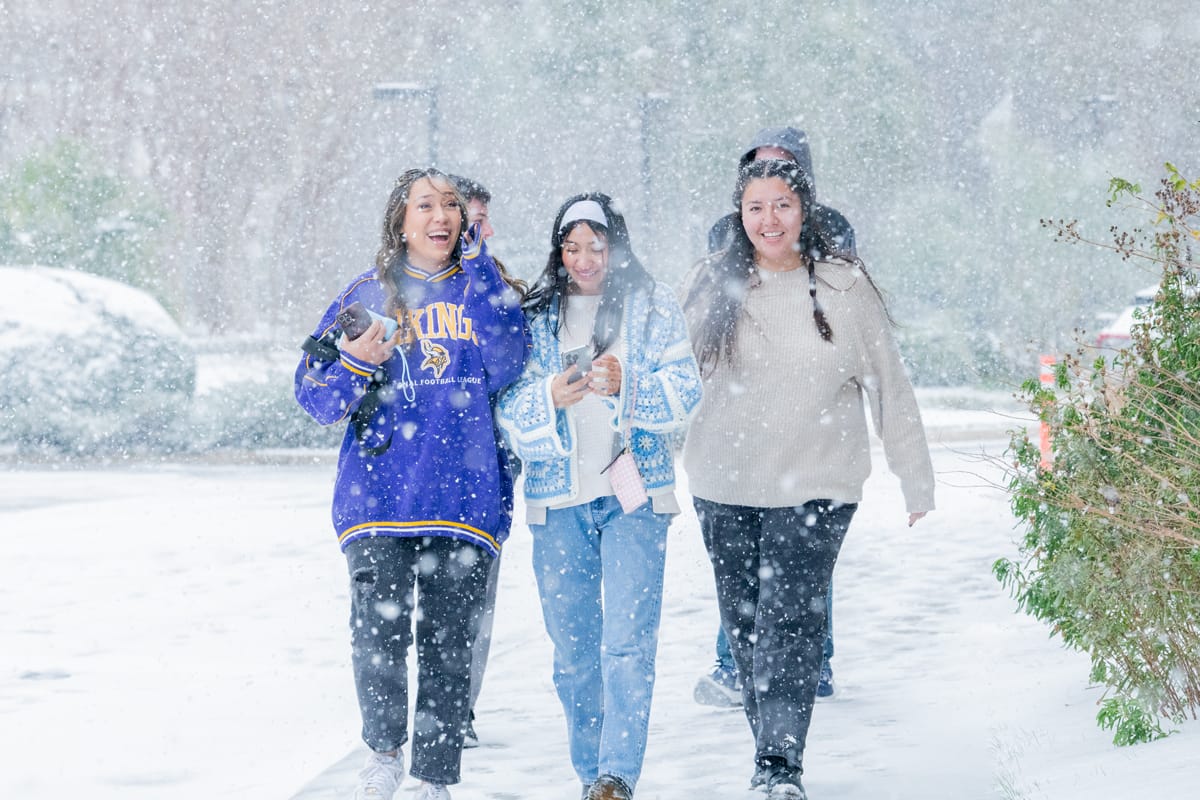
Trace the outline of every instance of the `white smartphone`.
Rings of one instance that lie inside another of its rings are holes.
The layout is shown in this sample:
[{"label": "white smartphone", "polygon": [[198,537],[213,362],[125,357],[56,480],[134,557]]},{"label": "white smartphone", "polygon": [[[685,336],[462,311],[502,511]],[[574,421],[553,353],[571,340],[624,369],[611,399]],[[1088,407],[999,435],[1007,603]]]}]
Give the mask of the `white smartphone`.
[{"label": "white smartphone", "polygon": [[577,381],[586,376],[593,368],[591,358],[592,348],[589,344],[562,353],[562,368],[565,373],[572,364],[576,366],[577,372],[570,377],[569,384]]}]

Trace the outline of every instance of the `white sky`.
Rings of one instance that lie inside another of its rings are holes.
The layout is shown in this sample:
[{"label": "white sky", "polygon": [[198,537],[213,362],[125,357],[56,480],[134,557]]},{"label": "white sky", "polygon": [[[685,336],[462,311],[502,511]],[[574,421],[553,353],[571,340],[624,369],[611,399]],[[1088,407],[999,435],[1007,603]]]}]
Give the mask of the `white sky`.
[{"label": "white sky", "polygon": [[[72,795],[92,799],[349,798],[362,754],[349,660],[347,580],[327,516],[334,464],[324,455],[313,463],[149,465],[80,469],[49,467],[4,473],[0,523],[8,544],[0,569],[0,796],[34,800]],[[991,414],[927,410],[939,480],[938,511],[908,530],[896,479],[884,470],[881,452],[835,574],[836,697],[818,704],[809,738],[805,782],[812,799],[979,800],[998,797],[1063,800],[1132,795],[1157,798],[1192,797],[1196,722],[1163,742],[1118,750],[1093,722],[1099,690],[1086,687],[1087,659],[1063,650],[1043,626],[1020,614],[989,573],[993,559],[1013,553],[1014,528],[994,468],[970,454],[1004,448],[996,433],[1012,424]],[[639,800],[747,796],[753,746],[742,714],[695,705],[690,696],[695,679],[710,665],[716,614],[711,575],[693,514],[678,517],[670,534],[655,704]],[[493,654],[475,725],[484,745],[467,753],[455,800],[543,800],[577,796],[531,570],[528,529],[519,524],[504,556]],[[983,445],[955,429],[982,420],[992,428]],[[409,779],[397,798],[409,797],[416,782]]]}]

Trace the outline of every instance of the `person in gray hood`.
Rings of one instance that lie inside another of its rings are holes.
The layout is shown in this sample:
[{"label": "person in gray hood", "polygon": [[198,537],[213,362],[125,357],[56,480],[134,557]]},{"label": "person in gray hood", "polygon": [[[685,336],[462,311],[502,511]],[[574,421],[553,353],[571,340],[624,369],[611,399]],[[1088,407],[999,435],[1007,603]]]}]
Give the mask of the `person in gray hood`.
[{"label": "person in gray hood", "polygon": [[[806,133],[794,127],[769,127],[758,131],[740,158],[739,174],[755,161],[773,159],[793,160],[809,178],[815,197],[811,151]],[[698,679],[693,692],[694,700],[701,704],[722,707],[736,707],[742,704],[740,680],[727,637],[719,627],[715,646],[716,658],[713,667]],[[819,259],[837,258],[852,261],[858,260],[854,230],[846,218],[836,209],[818,204],[814,201],[811,211],[821,251]],[[826,599],[826,628],[817,697],[830,697],[834,692],[831,662],[834,652],[832,625],[832,585]],[[741,224],[737,214],[731,213],[717,221],[709,231],[708,250],[710,254],[727,249],[733,241],[736,226]]]},{"label": "person in gray hood", "polygon": [[[807,134],[803,131],[793,127],[771,127],[759,130],[741,156],[739,162],[739,172],[754,161],[769,158],[779,158],[795,161],[814,182],[811,152]],[[820,238],[825,249],[822,256],[856,260],[857,256],[854,230],[843,214],[837,210],[814,202],[812,214],[823,234]],[[708,250],[710,254],[726,249],[732,240],[736,214],[731,213],[717,221],[710,230],[708,237]]]}]

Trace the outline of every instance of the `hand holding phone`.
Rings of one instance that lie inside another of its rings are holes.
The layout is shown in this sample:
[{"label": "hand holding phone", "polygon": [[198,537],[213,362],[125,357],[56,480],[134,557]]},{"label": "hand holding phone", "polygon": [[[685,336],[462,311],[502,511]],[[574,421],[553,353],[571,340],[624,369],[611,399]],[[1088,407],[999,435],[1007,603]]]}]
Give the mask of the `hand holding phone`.
[{"label": "hand holding phone", "polygon": [[589,345],[585,345],[562,353],[562,366],[564,372],[570,371],[571,366],[576,366],[576,372],[571,374],[568,378],[568,383],[574,383],[584,378],[592,369],[591,353],[593,348]]},{"label": "hand holding phone", "polygon": [[395,355],[395,348],[398,344],[396,334],[398,327],[396,321],[370,311],[360,302],[354,302],[344,308],[336,317],[338,324],[342,329],[343,335],[338,344],[340,350],[363,362],[378,365],[385,362]]},{"label": "hand holding phone", "polygon": [[592,367],[590,354],[592,349],[589,345],[562,352],[561,358],[563,371],[553,376],[551,383],[552,399],[556,408],[569,408],[582,400],[589,392],[589,382],[584,379]]},{"label": "hand holding phone", "polygon": [[371,311],[360,301],[355,301],[338,313],[336,319],[347,339],[352,341],[358,338],[369,328],[373,321],[379,320],[384,326],[384,339],[389,339],[394,334],[398,327],[397,323],[393,320]]},{"label": "hand holding phone", "polygon": [[352,341],[358,338],[365,332],[372,322],[369,312],[361,302],[355,301],[338,313],[336,319],[346,338]]},{"label": "hand holding phone", "polygon": [[481,241],[481,223],[477,221],[468,225],[466,230],[463,235],[464,242],[467,247],[463,248],[469,250],[476,242]]},{"label": "hand holding phone", "polygon": [[471,261],[486,253],[486,247],[481,231],[481,223],[477,221],[469,225],[461,234],[462,257],[464,261]]}]

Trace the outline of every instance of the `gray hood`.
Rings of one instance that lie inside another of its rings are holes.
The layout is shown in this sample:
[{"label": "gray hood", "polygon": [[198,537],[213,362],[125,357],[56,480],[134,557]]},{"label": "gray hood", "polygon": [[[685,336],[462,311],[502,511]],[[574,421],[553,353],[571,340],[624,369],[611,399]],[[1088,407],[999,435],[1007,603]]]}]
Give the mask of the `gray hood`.
[{"label": "gray hood", "polygon": [[811,154],[808,138],[804,131],[791,127],[775,127],[760,129],[740,158],[740,166],[744,166],[754,160],[754,152],[760,147],[778,147],[791,153],[800,167],[805,171],[813,185],[815,194],[815,177],[813,173]]}]

